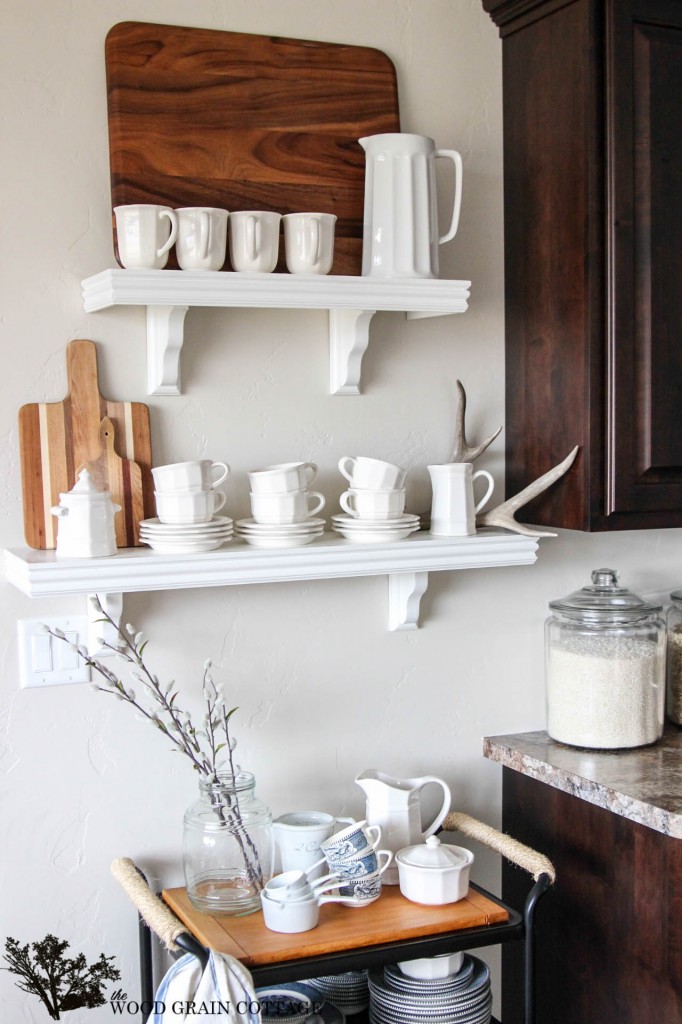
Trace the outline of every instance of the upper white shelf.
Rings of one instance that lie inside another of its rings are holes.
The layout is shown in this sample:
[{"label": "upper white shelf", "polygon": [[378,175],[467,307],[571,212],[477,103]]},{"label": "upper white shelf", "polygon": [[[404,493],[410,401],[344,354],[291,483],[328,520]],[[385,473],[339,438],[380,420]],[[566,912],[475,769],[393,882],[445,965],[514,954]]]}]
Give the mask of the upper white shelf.
[{"label": "upper white shelf", "polygon": [[164,395],[181,394],[179,363],[184,336],[184,317],[190,306],[245,308],[329,309],[330,365],[330,387],[333,394],[359,394],[361,361],[368,343],[370,321],[376,311],[401,311],[412,317],[434,316],[466,312],[468,305],[470,281],[407,278],[383,280],[369,277],[242,273],[224,271],[135,270],[110,269],[83,280],[82,285],[85,312],[94,312],[117,305],[142,305],[147,307],[148,365],[148,390],[150,394]]},{"label": "upper white shelf", "polygon": [[533,564],[537,556],[538,539],[486,528],[472,537],[457,538],[437,537],[423,531],[399,542],[359,544],[331,534],[302,548],[260,549],[236,540],[217,550],[203,554],[165,555],[143,548],[128,548],[111,557],[72,559],[57,559],[54,551],[12,549],[4,551],[5,572],[9,581],[30,597],[105,594],[379,575],[389,576],[389,628],[394,629],[416,628],[420,601],[428,581],[428,572],[437,571]]}]

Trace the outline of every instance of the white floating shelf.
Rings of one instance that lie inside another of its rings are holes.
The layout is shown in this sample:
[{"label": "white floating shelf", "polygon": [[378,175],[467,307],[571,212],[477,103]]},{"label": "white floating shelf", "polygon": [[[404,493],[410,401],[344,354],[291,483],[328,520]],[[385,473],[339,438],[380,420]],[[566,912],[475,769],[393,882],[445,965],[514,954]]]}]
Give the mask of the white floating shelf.
[{"label": "white floating shelf", "polygon": [[329,309],[330,369],[330,389],[333,394],[359,394],[362,357],[368,345],[370,320],[377,311],[401,311],[414,318],[461,313],[468,309],[470,281],[407,278],[384,280],[366,277],[241,273],[225,271],[135,270],[109,269],[82,281],[84,310],[93,312],[119,305],[147,306],[148,392],[157,395],[180,395],[180,358],[184,337],[184,318],[189,307],[312,309]]},{"label": "white floating shelf", "polygon": [[57,559],[54,552],[29,549],[5,550],[5,572],[9,581],[30,597],[108,594],[379,575],[389,576],[389,629],[414,629],[418,624],[420,598],[426,589],[428,572],[534,564],[537,556],[538,539],[486,528],[470,538],[441,538],[423,531],[396,543],[357,544],[330,533],[302,548],[260,549],[235,540],[218,550],[201,554],[163,555],[146,548],[121,549],[115,557],[85,559]]}]

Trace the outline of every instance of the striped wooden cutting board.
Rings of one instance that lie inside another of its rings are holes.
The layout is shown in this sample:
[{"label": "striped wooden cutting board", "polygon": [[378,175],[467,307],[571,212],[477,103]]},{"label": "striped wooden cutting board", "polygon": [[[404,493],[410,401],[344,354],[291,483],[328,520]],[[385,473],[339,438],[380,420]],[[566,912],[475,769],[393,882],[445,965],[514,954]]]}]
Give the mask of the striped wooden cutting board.
[{"label": "striped wooden cutting board", "polygon": [[[49,549],[56,547],[57,519],[49,513],[52,506],[59,504],[59,494],[72,490],[79,470],[102,455],[100,426],[104,418],[111,420],[115,434],[117,455],[139,465],[142,483],[142,519],[155,515],[153,491],[149,410],[145,404],[133,402],[113,402],[102,397],[98,387],[96,345],[91,340],[74,340],[66,346],[68,393],[63,401],[51,403],[31,403],[19,409],[19,430],[25,537],[30,548]],[[139,504],[130,492],[130,473],[114,476],[112,499],[123,508],[124,529],[117,529],[117,546],[132,546],[139,543],[137,527],[140,516]]]}]

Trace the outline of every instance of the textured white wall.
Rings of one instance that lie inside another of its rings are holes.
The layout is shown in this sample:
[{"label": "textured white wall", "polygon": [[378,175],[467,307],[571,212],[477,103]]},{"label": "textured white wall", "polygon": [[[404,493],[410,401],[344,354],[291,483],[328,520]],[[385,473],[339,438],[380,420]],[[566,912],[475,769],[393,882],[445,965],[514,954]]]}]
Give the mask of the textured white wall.
[{"label": "textured white wall", "polygon": [[[331,510],[343,486],[334,466],[343,453],[367,453],[409,466],[408,505],[417,510],[429,506],[427,463],[446,459],[453,431],[453,381],[461,377],[469,394],[469,434],[472,439],[503,422],[503,326],[500,42],[477,0],[124,0],[4,0],[0,17],[2,132],[2,287],[0,406],[1,544],[23,544],[16,410],[24,402],[59,399],[65,394],[65,344],[78,336],[98,341],[101,388],[108,397],[149,402],[156,463],[207,456],[231,463],[228,512],[247,515],[246,470],[264,462],[313,458]],[[466,172],[459,237],[442,252],[442,275],[474,281],[467,315],[408,323],[397,314],[379,314],[373,324],[361,398],[329,397],[324,313],[194,310],[188,314],[183,370],[186,393],[177,399],[146,399],[144,310],[120,308],[87,317],[80,302],[80,279],[112,265],[103,42],[112,24],[131,19],[372,45],[388,53],[397,66],[403,130],[434,136],[439,146],[460,148]],[[481,758],[482,735],[544,727],[543,624],[548,600],[587,582],[590,568],[613,563],[635,590],[662,594],[681,583],[676,561],[679,530],[597,536],[569,533],[542,543],[536,567],[434,574],[422,605],[424,627],[415,633],[386,632],[386,581],[380,578],[134,595],[125,600],[125,617],[152,637],[148,652],[162,679],[172,675],[196,698],[203,660],[210,655],[238,712],[239,760],[257,775],[260,793],[276,813],[309,807],[360,815],[364,805],[354,775],[370,765],[398,775],[441,774],[452,785],[455,806],[498,823],[501,770]],[[137,994],[135,917],[108,873],[112,857],[130,854],[161,884],[179,884],[181,812],[194,795],[194,776],[128,708],[81,686],[24,692],[18,689],[16,619],[81,610],[80,601],[32,601],[0,582],[0,774],[2,817],[0,848],[0,946],[9,934],[24,942],[55,932],[94,960],[102,950],[117,957],[130,998]],[[47,1013],[1,972],[0,1017],[9,1021],[44,1021]],[[502,444],[480,460],[503,482]],[[481,858],[476,878],[495,884],[495,859]],[[87,1022],[112,1019],[107,1007],[82,1013]]]}]

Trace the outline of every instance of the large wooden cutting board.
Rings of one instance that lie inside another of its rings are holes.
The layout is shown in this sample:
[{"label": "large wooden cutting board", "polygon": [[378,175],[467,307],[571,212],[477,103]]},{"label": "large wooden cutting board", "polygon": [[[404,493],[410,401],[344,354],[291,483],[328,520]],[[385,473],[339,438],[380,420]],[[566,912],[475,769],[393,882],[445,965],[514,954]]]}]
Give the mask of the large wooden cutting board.
[{"label": "large wooden cutting board", "polygon": [[[174,207],[207,205],[233,210],[264,209],[284,213],[304,210],[337,214],[334,274],[361,274],[365,160],[359,137],[400,130],[395,67],[385,54],[373,48],[135,22],[115,24],[106,38],[106,61],[112,206],[136,203],[159,203]],[[172,250],[168,266],[177,266]],[[281,258],[277,270],[286,269]]]},{"label": "large wooden cutting board", "polygon": [[[109,401],[101,396],[98,385],[96,348],[94,342],[87,340],[74,340],[66,348],[68,393],[64,400],[52,403],[31,403],[19,409],[19,431],[25,537],[30,548],[48,549],[56,547],[57,521],[50,513],[51,506],[59,504],[59,494],[74,487],[78,470],[102,456],[100,426],[104,418],[111,420],[115,433],[117,455],[139,465],[142,481],[144,518],[156,515],[153,492],[149,409],[142,403]],[[137,535],[139,505],[134,494],[135,476],[121,474],[121,486],[112,491],[113,500],[122,507],[125,528],[116,530],[118,546],[131,546],[139,542]]]}]

